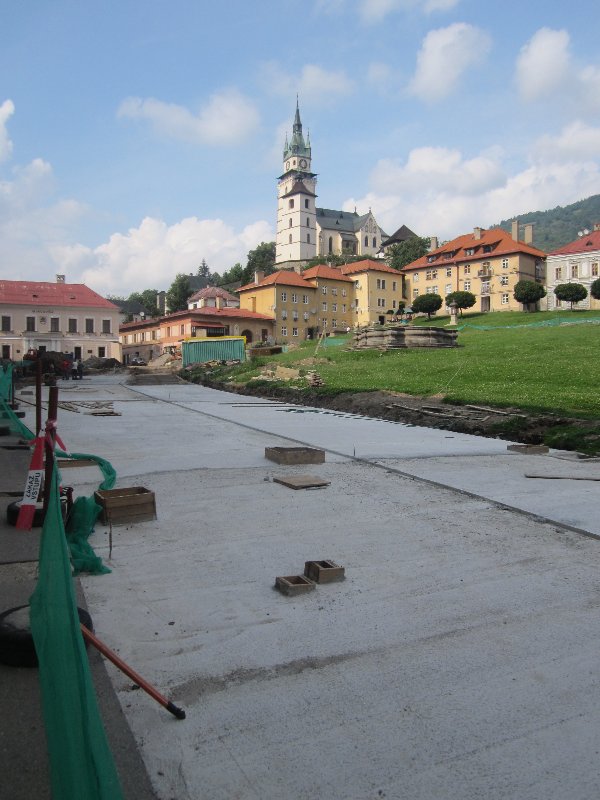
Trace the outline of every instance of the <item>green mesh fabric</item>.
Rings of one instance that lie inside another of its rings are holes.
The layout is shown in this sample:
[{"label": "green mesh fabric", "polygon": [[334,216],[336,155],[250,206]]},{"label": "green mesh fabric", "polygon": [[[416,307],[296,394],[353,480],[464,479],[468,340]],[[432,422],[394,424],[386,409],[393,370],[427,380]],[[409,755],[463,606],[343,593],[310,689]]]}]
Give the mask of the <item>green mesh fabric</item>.
[{"label": "green mesh fabric", "polygon": [[122,800],[123,795],[98,709],[79,623],[60,504],[56,467],[53,473],[49,506],[43,528],[40,548],[38,584],[30,600],[30,624],[38,658],[43,711],[49,757],[52,795],[55,800]]},{"label": "green mesh fabric", "polygon": [[66,533],[74,576],[83,573],[104,574],[112,571],[104,565],[101,558],[96,555],[88,540],[93,530],[101,508],[92,497],[78,497],[73,504],[67,520]]}]

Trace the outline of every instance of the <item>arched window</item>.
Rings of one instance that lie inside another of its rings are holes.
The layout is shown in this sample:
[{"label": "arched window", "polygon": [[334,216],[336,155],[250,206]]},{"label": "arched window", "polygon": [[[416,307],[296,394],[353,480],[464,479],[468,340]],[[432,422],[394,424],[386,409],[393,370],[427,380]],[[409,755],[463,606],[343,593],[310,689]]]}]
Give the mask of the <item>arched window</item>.
[{"label": "arched window", "polygon": [[372,244],[373,248],[376,248],[377,244],[376,246],[376,237],[373,237]]},{"label": "arched window", "polygon": [[307,243],[310,243],[310,233],[308,233],[307,236]]},{"label": "arched window", "polygon": [[366,247],[368,247],[368,236],[365,236],[364,241],[365,248]]},{"label": "arched window", "polygon": [[291,229],[292,225],[292,220],[290,217],[289,222],[289,226]]},{"label": "arched window", "polygon": [[310,220],[307,216],[306,221],[306,226],[309,227],[310,227]]},{"label": "arched window", "polygon": [[328,252],[331,254],[333,250],[332,238],[330,235],[328,242]]},{"label": "arched window", "polygon": [[291,245],[292,241],[292,236],[290,233],[289,238],[289,242]]}]

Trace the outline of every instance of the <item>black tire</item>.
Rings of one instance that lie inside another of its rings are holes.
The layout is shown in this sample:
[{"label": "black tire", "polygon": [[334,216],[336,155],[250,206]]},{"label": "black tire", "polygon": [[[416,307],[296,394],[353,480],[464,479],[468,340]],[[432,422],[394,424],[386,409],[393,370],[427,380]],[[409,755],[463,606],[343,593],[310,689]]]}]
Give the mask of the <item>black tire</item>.
[{"label": "black tire", "polygon": [[[34,668],[38,666],[38,661],[33,639],[29,625],[29,605],[23,605],[6,610],[0,616],[0,663],[10,666]],[[93,632],[93,624],[90,614],[84,609],[77,607],[80,622],[89,630]],[[87,642],[84,638],[84,642],[87,649]]]},{"label": "black tire", "polygon": [[[11,503],[7,506],[7,522],[9,525],[16,526],[17,521],[22,501],[18,500]],[[43,505],[37,502],[32,525],[32,527],[43,527],[44,515]]]}]

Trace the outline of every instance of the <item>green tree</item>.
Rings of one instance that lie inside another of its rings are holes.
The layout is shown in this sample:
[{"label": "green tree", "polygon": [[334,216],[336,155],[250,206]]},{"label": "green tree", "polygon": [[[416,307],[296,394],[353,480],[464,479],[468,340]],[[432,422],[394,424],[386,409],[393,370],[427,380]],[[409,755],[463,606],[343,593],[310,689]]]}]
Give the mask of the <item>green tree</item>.
[{"label": "green tree", "polygon": [[443,302],[442,297],[438,294],[433,293],[431,294],[425,294],[417,296],[412,302],[412,308],[415,313],[427,313],[429,319],[432,313],[434,313],[440,309]]},{"label": "green tree", "polygon": [[243,279],[244,277],[244,269],[238,261],[231,269],[224,272],[219,282],[223,286],[239,282],[246,283]]},{"label": "green tree", "polygon": [[315,266],[322,265],[341,266],[352,263],[363,261],[367,258],[373,258],[362,255],[354,255],[329,253],[331,254],[316,256],[312,259],[308,260],[303,270]]},{"label": "green tree", "polygon": [[266,276],[275,272],[275,261],[276,247],[275,242],[262,242],[256,248],[250,251],[247,256],[247,262],[242,279],[244,283],[250,282],[254,277],[255,271],[260,271],[264,272]]},{"label": "green tree", "polygon": [[476,296],[472,293],[468,291],[457,291],[446,295],[445,302],[446,306],[450,306],[451,302],[455,302],[462,314],[463,309],[467,309],[473,307],[476,302]]},{"label": "green tree", "polygon": [[203,258],[198,268],[197,272],[197,276],[202,277],[209,278],[211,274],[210,269],[207,263],[204,258]]},{"label": "green tree", "polygon": [[178,273],[170,287],[166,293],[166,301],[169,312],[173,312],[187,309],[187,301],[193,292],[192,291],[189,284],[189,275]]},{"label": "green tree", "polygon": [[600,278],[599,278],[592,282],[590,289],[591,296],[595,299],[600,299]]},{"label": "green tree", "polygon": [[428,252],[430,247],[431,242],[430,238],[414,236],[400,243],[392,245],[388,248],[385,259],[388,265],[396,270],[400,270],[405,266],[420,258]]},{"label": "green tree", "polygon": [[159,311],[157,305],[157,289],[146,289],[140,292],[134,292],[129,295],[128,300],[130,302],[139,302],[146,310],[151,317],[159,316]]},{"label": "green tree", "polygon": [[534,281],[521,280],[516,283],[513,290],[514,299],[518,302],[524,304],[525,310],[529,310],[530,305],[536,303],[541,299],[546,296],[546,290],[542,285]]},{"label": "green tree", "polygon": [[571,303],[571,309],[573,309],[573,305],[585,299],[588,295],[587,289],[581,284],[575,283],[558,284],[554,289],[554,293],[557,299]]}]

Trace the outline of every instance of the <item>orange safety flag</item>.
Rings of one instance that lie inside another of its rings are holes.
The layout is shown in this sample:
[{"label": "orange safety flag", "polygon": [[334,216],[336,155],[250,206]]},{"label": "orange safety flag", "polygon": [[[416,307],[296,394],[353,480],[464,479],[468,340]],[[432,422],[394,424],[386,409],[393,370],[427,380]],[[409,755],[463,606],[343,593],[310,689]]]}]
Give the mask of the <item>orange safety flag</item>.
[{"label": "orange safety flag", "polygon": [[44,472],[44,446],[45,436],[41,435],[36,437],[34,449],[27,477],[24,494],[22,499],[16,524],[16,528],[22,530],[31,530],[42,484],[42,480]]}]

